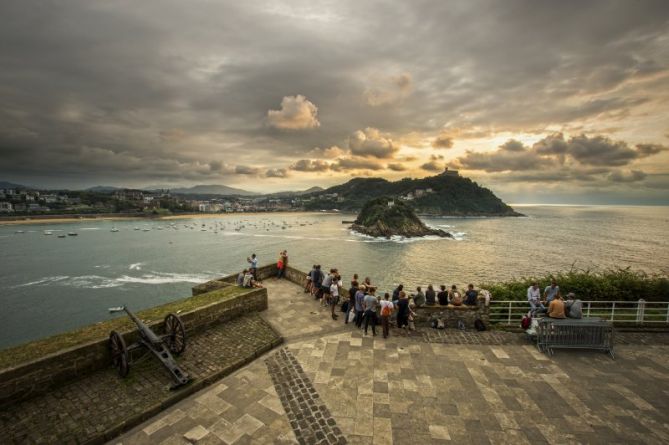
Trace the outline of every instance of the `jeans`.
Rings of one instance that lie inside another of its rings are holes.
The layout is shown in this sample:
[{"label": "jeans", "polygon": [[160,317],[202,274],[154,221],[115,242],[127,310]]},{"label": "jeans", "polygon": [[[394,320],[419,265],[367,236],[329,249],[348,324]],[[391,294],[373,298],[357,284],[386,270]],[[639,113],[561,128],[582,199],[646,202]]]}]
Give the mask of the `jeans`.
[{"label": "jeans", "polygon": [[360,311],[356,310],[355,313],[355,323],[358,328],[360,328],[362,324],[363,318],[363,311]]},{"label": "jeans", "polygon": [[279,270],[278,268],[277,279],[278,279],[282,278],[284,276],[285,272],[285,268],[280,268]]},{"label": "jeans", "polygon": [[381,320],[383,335],[384,338],[387,338],[389,335],[389,321],[390,315],[385,315],[387,316],[381,316]]},{"label": "jeans", "polygon": [[365,322],[365,334],[367,334],[369,324],[371,323],[373,335],[376,335],[376,332],[375,327],[377,319],[376,314],[376,312],[372,310],[366,310],[364,314]]},{"label": "jeans", "polygon": [[547,311],[544,305],[540,302],[536,304],[530,301],[529,303],[531,308],[530,311],[532,316],[533,316],[537,313],[546,313]]}]

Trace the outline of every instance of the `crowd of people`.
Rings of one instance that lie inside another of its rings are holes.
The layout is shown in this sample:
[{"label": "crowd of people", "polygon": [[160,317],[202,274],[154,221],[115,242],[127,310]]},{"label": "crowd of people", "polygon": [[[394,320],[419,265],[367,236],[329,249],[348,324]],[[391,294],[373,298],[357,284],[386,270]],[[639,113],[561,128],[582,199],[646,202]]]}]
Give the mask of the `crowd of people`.
[{"label": "crowd of people", "polygon": [[446,285],[441,285],[438,293],[430,283],[424,292],[421,286],[417,287],[414,293],[409,294],[401,283],[391,293],[377,294],[377,286],[373,285],[369,277],[362,279],[355,273],[347,289],[337,268],[332,268],[326,273],[319,264],[315,264],[307,275],[304,292],[309,294],[322,305],[328,307],[333,320],[338,320],[337,307],[344,313],[344,323],[350,323],[363,330],[366,336],[371,328],[372,335],[376,336],[376,326],[380,324],[383,337],[387,339],[393,319],[396,326],[408,332],[415,329],[414,320],[415,314],[414,309],[421,306],[448,305],[476,305],[479,297],[479,291],[475,290],[473,284],[469,284],[463,295],[454,284],[448,291]]},{"label": "crowd of people", "polygon": [[562,297],[557,281],[553,279],[550,284],[545,287],[543,294],[543,299],[538,282],[533,282],[531,286],[527,289],[527,298],[530,308],[528,316],[532,318],[545,315],[551,318],[555,318],[559,319],[570,318],[580,319],[583,315],[583,305],[581,300],[576,298],[573,292],[568,292],[566,300]]}]

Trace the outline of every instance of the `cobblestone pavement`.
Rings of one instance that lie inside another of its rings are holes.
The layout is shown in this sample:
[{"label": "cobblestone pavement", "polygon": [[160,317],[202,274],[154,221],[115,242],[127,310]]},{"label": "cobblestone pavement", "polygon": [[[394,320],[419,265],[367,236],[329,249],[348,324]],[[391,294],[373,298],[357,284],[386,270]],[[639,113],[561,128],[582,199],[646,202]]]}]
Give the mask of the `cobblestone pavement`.
[{"label": "cobblestone pavement", "polygon": [[[347,441],[353,444],[426,444],[449,443],[551,444],[582,443],[600,444],[669,443],[669,334],[622,333],[617,336],[616,361],[601,352],[559,350],[553,358],[542,354],[520,334],[495,331],[477,332],[421,330],[408,336],[395,328],[388,339],[363,335],[358,329],[330,319],[329,314],[290,283],[267,280],[271,309],[263,314],[289,341],[285,348],[295,359],[304,374],[302,381],[309,382]],[[256,443],[261,444],[298,442],[272,379],[278,371],[265,362],[281,362],[281,349],[223,379],[219,384],[188,399],[113,442],[125,444],[146,443]],[[203,399],[225,409],[202,410]],[[257,405],[275,407],[267,412]],[[285,389],[296,392],[299,384]]]},{"label": "cobblestone pavement", "polygon": [[[154,357],[149,356],[131,369],[127,379],[120,379],[114,369],[101,370],[71,384],[63,386],[44,395],[0,411],[0,443],[47,443],[60,444],[84,442],[88,440],[100,440],[105,432],[117,427],[121,428],[124,422],[150,411],[159,412],[161,405],[192,392],[190,385],[175,391],[170,391],[171,378]],[[239,367],[261,353],[277,345],[280,339],[274,330],[258,315],[250,315],[220,325],[190,339],[187,349],[179,359],[179,363],[194,379],[193,383],[215,379],[223,373]],[[187,424],[179,412],[174,410],[166,422],[178,422],[182,426]],[[245,332],[244,336],[237,335],[241,331]]]},{"label": "cobblestone pavement", "polygon": [[287,349],[283,349],[266,359],[267,366],[292,428],[300,444],[346,444],[346,441],[327,408],[320,399],[310,380],[306,375],[294,356]]}]

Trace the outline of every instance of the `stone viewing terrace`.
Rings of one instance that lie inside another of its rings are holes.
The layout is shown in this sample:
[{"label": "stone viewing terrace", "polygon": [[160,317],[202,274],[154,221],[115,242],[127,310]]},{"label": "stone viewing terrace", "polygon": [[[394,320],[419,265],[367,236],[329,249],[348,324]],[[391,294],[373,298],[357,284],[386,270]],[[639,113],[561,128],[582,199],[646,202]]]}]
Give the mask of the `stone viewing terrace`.
[{"label": "stone viewing terrace", "polygon": [[[329,309],[323,308],[292,281],[265,278],[267,309],[223,322],[196,335],[187,352],[206,352],[202,358],[188,353],[179,361],[187,370],[220,371],[180,401],[161,401],[168,378],[151,359],[131,371],[131,378],[121,381],[109,368],[0,411],[0,435],[11,443],[52,443],[103,442],[105,436],[110,444],[345,444],[462,444],[669,443],[669,333],[621,333],[616,336],[616,360],[598,351],[560,351],[552,358],[541,353],[520,334],[498,330],[436,330],[422,326],[410,334],[391,328],[390,338],[366,336],[352,325],[330,319]],[[255,355],[222,371],[224,365],[251,348],[257,348]],[[135,389],[149,400],[133,406],[124,401]],[[128,410],[136,417],[124,424],[109,422]],[[301,272],[290,269],[287,277],[297,282],[304,278]],[[94,434],[110,424],[117,425],[105,435]],[[204,291],[218,288],[216,283],[193,291]],[[284,343],[270,350],[280,336]]]}]

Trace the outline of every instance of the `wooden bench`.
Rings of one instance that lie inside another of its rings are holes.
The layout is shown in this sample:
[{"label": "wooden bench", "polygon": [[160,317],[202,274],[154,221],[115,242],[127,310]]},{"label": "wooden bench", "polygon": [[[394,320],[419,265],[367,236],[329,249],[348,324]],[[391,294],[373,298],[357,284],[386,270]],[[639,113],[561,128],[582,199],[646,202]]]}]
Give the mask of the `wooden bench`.
[{"label": "wooden bench", "polygon": [[553,355],[556,348],[579,349],[593,349],[606,351],[615,359],[613,347],[614,341],[614,328],[611,322],[597,318],[569,319],[555,319],[546,317],[539,320],[539,325],[537,329],[537,346],[539,351]]}]

